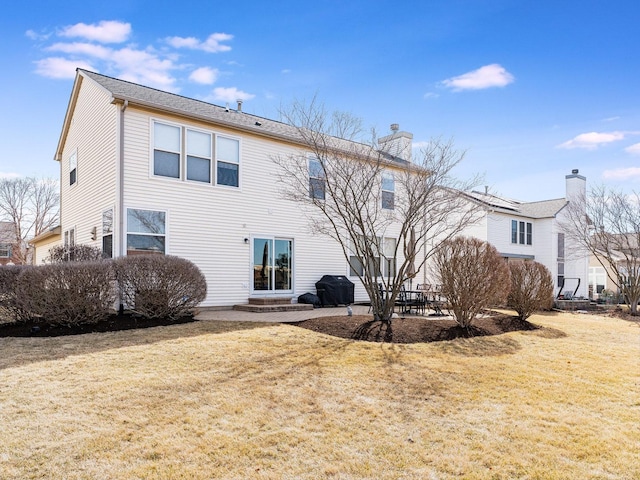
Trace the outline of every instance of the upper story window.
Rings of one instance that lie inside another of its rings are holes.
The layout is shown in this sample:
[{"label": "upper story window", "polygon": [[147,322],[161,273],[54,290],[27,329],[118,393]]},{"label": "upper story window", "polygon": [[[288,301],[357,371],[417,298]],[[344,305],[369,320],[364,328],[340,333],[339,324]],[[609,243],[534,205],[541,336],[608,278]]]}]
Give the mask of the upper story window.
[{"label": "upper story window", "polygon": [[564,259],[565,255],[565,234],[563,233],[558,233],[557,255],[558,259],[559,260]]},{"label": "upper story window", "polygon": [[393,175],[394,174],[386,173],[382,175],[382,196],[381,205],[383,209],[388,209],[393,210],[395,202],[395,181]]},{"label": "upper story window", "polygon": [[69,161],[69,183],[70,185],[74,185],[76,183],[77,179],[77,153],[75,152],[70,156]]},{"label": "upper story window", "polygon": [[238,187],[239,185],[239,140],[221,136],[216,136],[216,140],[217,184]]},{"label": "upper story window", "polygon": [[10,258],[11,256],[11,245],[7,244],[0,244],[0,258]]},{"label": "upper story window", "polygon": [[205,183],[239,187],[240,143],[238,139],[191,128],[153,121],[153,161],[152,171],[154,176],[165,177]]},{"label": "upper story window", "polygon": [[154,175],[176,178],[180,178],[181,129],[179,127],[155,122],[154,125],[154,141],[153,164],[153,171]]},{"label": "upper story window", "polygon": [[321,162],[316,159],[309,159],[309,198],[316,199],[325,200],[325,188],[326,188],[324,171]]},{"label": "upper story window", "polygon": [[187,129],[187,179],[202,182],[210,183],[211,179],[211,167],[212,135],[203,132]]},{"label": "upper story window", "polygon": [[516,244],[528,245],[532,245],[533,235],[533,226],[531,222],[526,222],[522,221],[512,220],[511,223],[511,243]]}]

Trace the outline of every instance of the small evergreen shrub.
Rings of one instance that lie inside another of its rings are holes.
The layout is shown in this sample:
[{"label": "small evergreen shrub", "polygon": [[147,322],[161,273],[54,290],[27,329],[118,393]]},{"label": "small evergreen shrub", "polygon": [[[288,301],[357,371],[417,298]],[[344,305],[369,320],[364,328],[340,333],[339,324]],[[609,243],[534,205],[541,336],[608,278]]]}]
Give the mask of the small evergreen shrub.
[{"label": "small evergreen shrub", "polygon": [[65,262],[57,264],[44,265],[26,269],[17,277],[17,288],[21,293],[19,300],[20,307],[32,318],[55,324],[68,325],[97,322],[107,318],[115,301],[115,289],[112,262]]},{"label": "small evergreen shrub", "polygon": [[205,277],[196,265],[185,259],[173,256],[163,255],[138,255],[118,258],[114,261],[116,276],[120,291],[121,302],[126,309],[148,318],[164,318],[175,319],[192,314],[193,310],[206,297],[207,289]]},{"label": "small evergreen shrub", "polygon": [[549,310],[553,304],[553,279],[551,274],[545,266],[535,261],[528,261],[526,262],[515,262],[509,264],[511,276],[511,288],[507,300],[507,306],[517,312],[520,319],[525,320],[537,310]]}]

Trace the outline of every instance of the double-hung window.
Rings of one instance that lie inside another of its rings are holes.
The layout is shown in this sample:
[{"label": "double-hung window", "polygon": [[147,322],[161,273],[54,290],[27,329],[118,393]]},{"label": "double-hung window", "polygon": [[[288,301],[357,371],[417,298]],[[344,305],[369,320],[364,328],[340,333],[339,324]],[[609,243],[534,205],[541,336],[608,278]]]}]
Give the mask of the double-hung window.
[{"label": "double-hung window", "polygon": [[197,182],[235,187],[239,187],[240,151],[240,139],[217,134],[199,129],[153,121],[153,154],[151,171],[153,176],[164,177],[193,182]]},{"label": "double-hung window", "polygon": [[67,247],[71,247],[75,246],[75,228],[71,228],[71,229],[65,231],[64,234],[64,246]]},{"label": "double-hung window", "polygon": [[381,187],[382,185],[381,201],[381,205],[383,209],[388,209],[393,210],[395,203],[395,182],[393,174],[389,173],[383,173],[382,178]]},{"label": "double-hung window", "polygon": [[166,252],[166,216],[165,212],[130,208],[127,211],[127,255],[144,254],[150,254],[154,253],[163,254]]},{"label": "double-hung window", "polygon": [[153,163],[153,174],[157,176],[161,176],[173,178],[180,178],[181,134],[181,128],[177,126],[154,122],[154,140]]},{"label": "double-hung window", "polygon": [[533,241],[533,226],[531,222],[526,222],[522,221],[512,220],[511,223],[511,243],[515,244],[528,245],[532,245]]},{"label": "double-hung window", "polygon": [[3,244],[0,244],[0,258],[10,258],[11,256],[11,246],[8,244]]},{"label": "double-hung window", "polygon": [[325,200],[325,177],[323,168],[321,162],[317,159],[309,159],[309,197],[313,199]]},{"label": "double-hung window", "polygon": [[237,187],[239,186],[239,140],[221,136],[216,136],[216,161],[217,165],[216,174],[217,179],[216,182],[219,185],[223,185]]},{"label": "double-hung window", "polygon": [[113,215],[114,211],[112,208],[107,210],[103,211],[102,218],[102,252],[105,258],[113,258]]},{"label": "double-hung window", "polygon": [[77,153],[75,152],[70,156],[69,161],[69,183],[70,185],[74,185],[76,183],[77,179]]},{"label": "double-hung window", "polygon": [[354,245],[350,248],[351,253],[349,259],[349,276],[361,276],[367,273],[372,276],[383,276],[381,277],[395,276],[396,272],[396,260],[395,255],[396,251],[397,239],[389,237],[376,237],[375,241],[378,245],[371,245],[372,251],[375,256],[367,260],[365,269],[365,262],[356,254]]},{"label": "double-hung window", "polygon": [[194,130],[187,129],[186,133],[187,145],[186,143],[187,161],[187,179],[201,182],[210,183],[211,179],[211,162],[212,140],[211,134]]}]

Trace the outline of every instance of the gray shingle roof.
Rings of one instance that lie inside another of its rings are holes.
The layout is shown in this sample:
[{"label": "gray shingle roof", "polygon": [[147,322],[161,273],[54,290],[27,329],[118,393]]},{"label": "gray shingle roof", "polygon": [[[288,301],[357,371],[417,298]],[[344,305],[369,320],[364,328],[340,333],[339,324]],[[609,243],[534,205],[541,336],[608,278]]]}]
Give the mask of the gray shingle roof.
[{"label": "gray shingle roof", "polygon": [[[149,107],[171,113],[199,119],[257,134],[264,135],[299,144],[303,146],[308,145],[299,129],[289,124],[224,107],[160,90],[103,75],[82,69],[77,69],[80,75],[90,78],[112,94],[114,99]],[[354,153],[366,151],[367,146],[357,142],[335,137],[325,137],[324,141],[332,139],[331,146],[344,151]],[[381,152],[383,160],[401,165],[408,164],[405,160]]]},{"label": "gray shingle roof", "polygon": [[531,218],[548,218],[553,217],[567,204],[567,200],[564,198],[541,201],[533,202],[523,202],[496,196],[491,194],[473,191],[470,196],[487,206],[492,208],[496,211],[509,214]]},{"label": "gray shingle roof", "polygon": [[114,99],[125,100],[135,104],[148,106],[167,111],[231,126],[260,134],[268,134],[293,141],[300,141],[301,139],[297,129],[287,124],[205,102],[110,77],[78,68],[79,73],[93,80],[111,93]]}]

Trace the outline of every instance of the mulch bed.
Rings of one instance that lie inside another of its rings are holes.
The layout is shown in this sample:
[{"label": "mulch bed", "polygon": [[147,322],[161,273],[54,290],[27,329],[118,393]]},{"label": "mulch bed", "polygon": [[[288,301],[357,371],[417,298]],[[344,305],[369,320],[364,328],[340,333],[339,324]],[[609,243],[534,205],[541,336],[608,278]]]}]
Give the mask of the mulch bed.
[{"label": "mulch bed", "polygon": [[406,344],[431,342],[500,334],[513,331],[525,331],[538,329],[539,327],[525,320],[521,320],[517,317],[501,314],[493,314],[477,318],[469,329],[462,328],[453,319],[433,317],[414,317],[394,319],[389,327],[381,322],[373,322],[370,315],[320,317],[291,324],[303,328],[342,338],[374,342],[385,342]]},{"label": "mulch bed", "polygon": [[14,323],[0,323],[0,337],[51,337],[80,334],[126,330],[187,323],[195,321],[192,315],[174,320],[163,318],[148,319],[137,316],[126,314],[121,315],[113,315],[102,321],[94,323],[82,323],[70,326],[31,321]]}]

